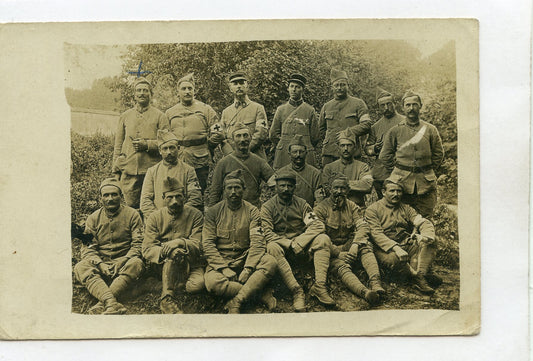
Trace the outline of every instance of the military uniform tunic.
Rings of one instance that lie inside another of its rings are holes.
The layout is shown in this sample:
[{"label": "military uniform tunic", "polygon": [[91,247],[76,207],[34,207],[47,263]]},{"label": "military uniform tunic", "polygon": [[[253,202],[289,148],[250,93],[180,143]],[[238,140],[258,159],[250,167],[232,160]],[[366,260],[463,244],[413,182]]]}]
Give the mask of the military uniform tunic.
[{"label": "military uniform tunic", "polygon": [[233,152],[220,160],[215,167],[209,192],[208,207],[217,203],[222,199],[223,187],[223,183],[225,176],[233,171],[240,169],[242,170],[242,175],[246,187],[245,187],[243,199],[258,207],[260,206],[260,196],[261,192],[260,183],[262,181],[267,182],[274,172],[265,160],[253,153],[249,153],[249,156],[245,159],[238,158]]},{"label": "military uniform tunic", "polygon": [[266,113],[263,105],[252,101],[246,96],[244,102],[242,103],[236,101],[231,105],[224,109],[222,113],[221,120],[227,141],[223,149],[224,155],[228,154],[233,150],[231,145],[227,142],[232,140],[232,136],[234,129],[236,123],[241,122],[249,128],[252,139],[250,144],[250,148],[252,152],[264,159],[266,159],[266,155],[262,144],[268,139],[268,126]]},{"label": "military uniform tunic", "polygon": [[[310,164],[306,164],[303,169],[295,170],[291,163],[281,168],[278,172],[289,170],[293,171],[296,175],[296,187],[294,193],[297,196],[304,199],[311,206],[315,204],[315,201],[321,201],[322,199],[315,199],[316,193],[317,190],[322,187],[322,181],[321,172]],[[268,185],[272,187],[276,185],[275,178],[275,174],[268,180]]]},{"label": "military uniform tunic", "polygon": [[316,167],[316,155],[314,149],[320,139],[317,116],[313,107],[305,102],[297,104],[290,101],[278,107],[275,113],[270,131],[270,138],[275,147],[275,156],[273,166],[274,169],[279,169],[291,162],[290,157],[288,152],[289,144],[295,135],[301,135],[308,152],[306,162]]},{"label": "military uniform tunic", "polygon": [[163,181],[168,177],[176,179],[184,186],[184,192],[187,200],[185,204],[198,208],[203,206],[202,195],[197,176],[193,167],[178,159],[176,165],[169,164],[167,165],[162,161],[148,169],[143,183],[143,187],[141,193],[141,210],[146,220],[156,209],[164,208],[163,191]]},{"label": "military uniform tunic", "polygon": [[180,102],[165,112],[170,122],[170,129],[178,139],[180,146],[180,158],[195,169],[203,167],[209,166],[210,161],[209,142],[211,138],[211,127],[215,126],[219,120],[217,115],[211,106],[194,99],[191,106],[184,106]]},{"label": "military uniform tunic", "polygon": [[348,179],[349,187],[348,198],[359,206],[363,208],[365,207],[365,201],[364,199],[365,195],[371,192],[373,181],[368,164],[355,160],[350,163],[346,164],[342,162],[342,158],[335,161],[326,165],[323,170],[322,179],[323,184],[327,184],[329,187],[331,181],[336,174],[344,174]]},{"label": "military uniform tunic", "polygon": [[337,141],[339,132],[348,128],[356,136],[356,151],[355,158],[360,157],[362,153],[361,144],[359,137],[366,134],[370,131],[371,123],[367,107],[363,100],[350,96],[343,100],[338,100],[332,99],[323,106],[320,113],[319,122],[319,129],[324,138],[322,150],[323,155],[327,156],[340,157],[338,142]]}]

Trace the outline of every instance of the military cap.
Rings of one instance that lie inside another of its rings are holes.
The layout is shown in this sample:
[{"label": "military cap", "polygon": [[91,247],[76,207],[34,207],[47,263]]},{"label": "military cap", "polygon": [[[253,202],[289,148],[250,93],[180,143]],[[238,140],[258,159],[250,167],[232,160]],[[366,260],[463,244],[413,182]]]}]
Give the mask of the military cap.
[{"label": "military cap", "polygon": [[231,82],[239,80],[246,80],[247,82],[247,76],[245,72],[241,71],[236,71],[229,75],[228,79],[230,83]]},{"label": "military cap", "polygon": [[107,178],[102,181],[99,189],[101,193],[102,188],[106,186],[113,186],[119,189],[119,190],[122,195],[122,189],[119,180],[118,180],[115,178]]},{"label": "military cap", "polygon": [[182,82],[189,82],[193,84],[193,86],[195,85],[194,80],[194,73],[190,73],[186,75],[178,80],[177,84],[178,88],[179,86]]},{"label": "military cap", "polygon": [[288,83],[294,82],[299,84],[303,87],[305,87],[307,79],[302,75],[297,73],[294,74],[293,73],[288,81]]},{"label": "military cap", "polygon": [[391,97],[392,99],[392,94],[389,92],[385,90],[381,90],[377,95],[376,100],[377,101],[382,98]]},{"label": "military cap", "polygon": [[410,90],[409,90],[403,95],[402,100],[402,104],[403,104],[405,99],[411,97],[417,97],[420,103],[421,106],[422,104],[422,103],[420,95]]},{"label": "military cap", "polygon": [[184,188],[180,181],[175,178],[169,177],[167,177],[167,178],[163,180],[163,184],[162,191],[163,195],[168,192],[178,191],[182,193],[184,193]]},{"label": "military cap", "polygon": [[152,87],[152,84],[144,77],[138,77],[134,82],[134,88],[138,87],[136,86],[143,83],[144,83],[148,85],[151,91]]},{"label": "military cap", "polygon": [[162,129],[157,131],[157,139],[158,145],[159,147],[165,143],[166,143],[173,140],[178,141],[178,138],[170,131],[166,129]]},{"label": "military cap", "polygon": [[338,139],[337,137],[338,141],[339,142],[344,139],[344,140],[348,140],[352,142],[355,146],[356,142],[355,137],[346,129],[344,130],[339,132]]},{"label": "military cap", "polygon": [[296,175],[293,170],[287,169],[283,169],[282,167],[275,175],[275,181],[284,180],[289,180],[296,184]]},{"label": "military cap", "polygon": [[402,177],[397,175],[393,175],[391,174],[388,178],[384,180],[383,186],[384,190],[386,186],[388,184],[393,184],[397,185],[403,189]]},{"label": "military cap", "polygon": [[348,80],[347,74],[345,71],[334,69],[332,69],[330,75],[331,83],[337,82],[335,81],[342,79]]},{"label": "military cap", "polygon": [[226,175],[224,179],[224,185],[226,185],[226,183],[233,180],[240,181],[241,184],[244,188],[244,179],[242,175],[242,169],[238,169],[236,170],[231,172]]},{"label": "military cap", "polygon": [[303,136],[300,134],[295,134],[292,138],[288,146],[289,151],[291,147],[291,146],[296,145],[304,146],[307,150],[307,147],[303,140]]},{"label": "military cap", "polygon": [[333,184],[334,181],[341,181],[347,187],[349,183],[348,184],[348,180],[347,176],[342,173],[335,173],[330,179],[330,184]]},{"label": "military cap", "polygon": [[250,134],[250,129],[243,123],[239,121],[240,122],[236,122],[233,126],[233,133],[235,133],[237,131],[243,130],[247,130]]}]

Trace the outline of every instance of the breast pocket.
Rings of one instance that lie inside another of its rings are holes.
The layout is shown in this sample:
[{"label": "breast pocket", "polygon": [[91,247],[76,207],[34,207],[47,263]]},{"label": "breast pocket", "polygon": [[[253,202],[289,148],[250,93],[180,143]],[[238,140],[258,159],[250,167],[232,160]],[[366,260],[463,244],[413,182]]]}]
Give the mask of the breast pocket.
[{"label": "breast pocket", "polygon": [[229,239],[230,235],[230,230],[221,228],[217,228],[216,234],[218,239]]}]

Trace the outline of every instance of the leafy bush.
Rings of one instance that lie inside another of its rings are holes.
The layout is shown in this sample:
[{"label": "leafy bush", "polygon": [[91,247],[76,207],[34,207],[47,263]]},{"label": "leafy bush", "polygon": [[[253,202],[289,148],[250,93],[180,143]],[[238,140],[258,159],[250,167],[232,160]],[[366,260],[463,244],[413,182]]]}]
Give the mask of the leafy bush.
[{"label": "leafy bush", "polygon": [[434,220],[437,238],[438,240],[437,247],[436,263],[443,266],[453,269],[459,268],[459,241],[458,230],[457,213],[455,207],[440,203],[436,207],[434,213]]},{"label": "leafy bush", "polygon": [[99,185],[102,180],[110,175],[113,149],[113,136],[98,134],[90,136],[83,136],[71,131],[71,159],[72,163],[71,182],[71,221],[77,223],[82,223],[89,214],[99,208]]}]

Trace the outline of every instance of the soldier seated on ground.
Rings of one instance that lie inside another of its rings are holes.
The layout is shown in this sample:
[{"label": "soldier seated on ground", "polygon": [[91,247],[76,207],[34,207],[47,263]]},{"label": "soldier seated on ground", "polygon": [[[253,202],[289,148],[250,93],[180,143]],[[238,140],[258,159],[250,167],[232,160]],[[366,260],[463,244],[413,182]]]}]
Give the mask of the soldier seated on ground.
[{"label": "soldier seated on ground", "polygon": [[278,269],[285,284],[293,295],[293,306],[296,312],[306,311],[304,291],[296,279],[286,258],[286,253],[290,252],[295,255],[307,254],[313,259],[315,274],[315,282],[309,291],[310,295],[315,297],[324,305],[335,305],[335,301],[330,296],[326,286],[330,255],[331,242],[328,236],[324,233],[325,229],[324,225],[316,216],[305,200],[294,195],[296,183],[296,176],[293,171],[288,170],[276,173],[276,195],[263,204],[261,211],[261,220],[267,242],[267,252],[275,257],[278,263]]},{"label": "soldier seated on ground", "polygon": [[177,293],[181,285],[185,284],[185,290],[190,293],[195,293],[204,289],[204,274],[201,256],[201,238],[203,219],[202,213],[197,209],[185,204],[184,187],[174,178],[167,178],[163,183],[162,195],[164,199],[165,207],[154,211],[147,220],[142,249],[143,258],[156,265],[161,274],[162,280],[162,292],[160,306],[162,313],[183,313],[176,299]]},{"label": "soldier seated on ground", "polygon": [[122,314],[128,310],[116,300],[131,286],[134,280],[138,279],[143,269],[143,262],[140,257],[141,253],[142,233],[142,221],[138,212],[130,207],[123,205],[123,194],[119,181],[113,178],[102,181],[100,188],[101,200],[103,207],[91,214],[87,219],[84,233],[92,235],[92,241],[87,245],[82,246],[81,254],[82,260],[73,268],[76,277],[99,302],[89,312],[95,314]]},{"label": "soldier seated on ground", "polygon": [[410,276],[413,280],[415,289],[425,294],[431,295],[435,292],[428,282],[437,287],[443,282],[439,277],[429,272],[436,253],[436,246],[434,226],[430,221],[424,218],[411,207],[401,202],[402,192],[402,186],[398,178],[392,176],[384,181],[383,193],[384,197],[368,207],[365,213],[365,219],[369,226],[371,235],[371,239],[374,244],[375,255],[381,266],[392,273]]},{"label": "soldier seated on ground", "polygon": [[[243,200],[245,184],[240,169],[228,174],[224,180],[224,199],[208,209],[206,213],[202,239],[203,248],[208,262],[205,277],[205,281],[207,290],[219,296],[231,299],[224,308],[230,313],[240,313],[241,304],[253,295],[263,290],[277,269],[277,263],[274,257],[266,253],[266,245],[261,225],[259,210],[249,202]],[[261,298],[270,311],[276,306],[276,300],[272,295],[272,290],[268,289]]]},{"label": "soldier seated on ground", "polygon": [[[381,285],[380,271],[370,243],[368,239],[369,230],[368,225],[364,222],[361,209],[353,202],[347,199],[348,188],[348,179],[344,175],[338,174],[331,183],[331,195],[315,207],[314,211],[317,216],[326,226],[326,232],[332,241],[331,250],[330,268],[334,271],[351,292],[366,300],[371,304],[376,304],[385,293]],[[369,278],[370,290],[365,287],[351,269],[359,259]]]}]

